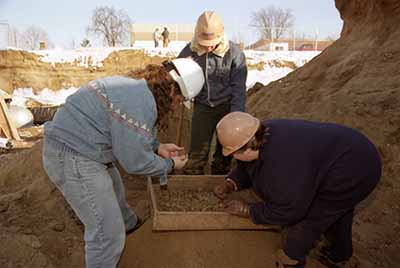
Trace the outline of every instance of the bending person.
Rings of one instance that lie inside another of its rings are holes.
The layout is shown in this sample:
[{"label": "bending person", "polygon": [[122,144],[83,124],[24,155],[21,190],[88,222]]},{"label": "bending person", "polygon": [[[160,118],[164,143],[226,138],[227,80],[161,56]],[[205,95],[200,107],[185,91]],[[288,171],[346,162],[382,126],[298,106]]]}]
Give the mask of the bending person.
[{"label": "bending person", "polygon": [[237,161],[237,165],[228,175],[224,183],[215,187],[214,192],[219,198],[225,198],[227,193],[251,187],[261,196],[264,202],[248,204],[238,200],[227,202],[226,211],[237,216],[248,217],[256,224],[270,224],[288,227],[283,249],[278,252],[277,263],[279,267],[304,267],[306,255],[323,233],[331,244],[322,251],[321,260],[333,267],[349,267],[353,251],[352,244],[352,226],[355,206],[368,196],[376,186],[381,176],[381,161],[377,149],[365,136],[353,129],[335,124],[283,119],[261,121],[247,113],[235,112],[225,116],[217,125],[218,138],[222,145],[224,155],[232,155]]},{"label": "bending person", "polygon": [[59,189],[84,225],[85,229],[84,239],[85,243],[86,267],[107,268],[116,267],[124,247],[126,232],[132,232],[140,226],[141,222],[126,202],[124,185],[114,162],[118,161],[129,174],[160,176],[162,183],[166,183],[166,175],[173,169],[182,169],[187,161],[187,156],[178,156],[181,148],[174,144],[160,144],[156,138],[156,126],[163,128],[167,127],[167,117],[182,101],[195,97],[203,86],[204,79],[201,67],[191,59],[176,59],[161,66],[149,65],[143,69],[133,72],[127,77],[108,77],[92,81],[67,98],[65,105],[59,109],[52,122],[46,122],[43,155],[43,165],[51,180]]}]

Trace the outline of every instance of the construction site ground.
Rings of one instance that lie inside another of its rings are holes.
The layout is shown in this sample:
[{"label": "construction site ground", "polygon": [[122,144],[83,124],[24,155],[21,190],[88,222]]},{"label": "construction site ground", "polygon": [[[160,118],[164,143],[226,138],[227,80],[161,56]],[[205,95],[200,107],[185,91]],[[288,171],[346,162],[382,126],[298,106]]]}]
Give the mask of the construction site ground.
[{"label": "construction site ground", "polygon": [[[340,39],[307,64],[281,79],[266,86],[258,86],[248,91],[247,110],[259,118],[294,118],[341,123],[355,128],[366,134],[377,146],[382,158],[384,166],[382,179],[374,193],[357,208],[353,231],[354,252],[360,260],[362,268],[391,268],[400,267],[400,76],[400,3],[396,0],[335,0],[336,5],[344,22]],[[28,267],[63,268],[84,267],[84,247],[82,226],[59,192],[49,180],[43,170],[41,152],[42,126],[20,131],[22,138],[39,141],[31,148],[0,153],[0,268]],[[266,230],[248,231],[205,231],[153,232],[145,179],[124,174],[128,202],[142,218],[148,219],[141,228],[127,237],[125,250],[121,259],[120,267],[172,267],[177,268],[208,267],[253,267],[274,268],[273,255],[282,245],[280,233]],[[11,93],[13,84],[19,87],[50,88],[59,88],[66,84],[78,86],[100,76],[124,73],[130,69],[140,67],[148,63],[160,63],[162,59],[157,57],[148,57],[140,51],[116,51],[105,60],[104,67],[94,70],[66,65],[53,66],[42,62],[28,51],[0,51],[0,55],[4,60],[0,65],[0,87]],[[159,135],[161,141],[175,141],[178,118],[172,114],[169,129]],[[189,142],[190,112],[186,111],[182,132],[186,147]],[[306,267],[323,268],[311,255]]]}]

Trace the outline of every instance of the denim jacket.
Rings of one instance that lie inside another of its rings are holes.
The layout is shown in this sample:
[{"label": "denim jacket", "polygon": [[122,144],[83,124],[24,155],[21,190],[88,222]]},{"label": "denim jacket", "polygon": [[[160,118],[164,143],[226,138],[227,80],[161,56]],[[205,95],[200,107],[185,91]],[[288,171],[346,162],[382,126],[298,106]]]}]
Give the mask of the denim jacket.
[{"label": "denim jacket", "polygon": [[172,168],[172,160],[163,158],[154,153],[159,144],[156,138],[156,129],[154,125],[157,118],[157,112],[155,100],[147,85],[145,80],[136,80],[129,78],[117,76],[113,76],[92,81],[82,87],[74,94],[68,97],[65,104],[58,110],[53,120],[45,124],[45,132],[46,138],[54,139],[67,145],[72,149],[93,160],[103,163],[108,163],[117,160],[128,173],[140,175],[160,176],[161,184],[165,184],[167,180],[167,174]]}]

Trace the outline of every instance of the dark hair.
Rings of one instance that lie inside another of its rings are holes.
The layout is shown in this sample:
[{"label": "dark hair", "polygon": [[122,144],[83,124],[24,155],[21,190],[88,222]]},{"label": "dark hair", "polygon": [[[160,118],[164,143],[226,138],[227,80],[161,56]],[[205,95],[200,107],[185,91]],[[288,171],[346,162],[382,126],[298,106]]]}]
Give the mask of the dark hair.
[{"label": "dark hair", "polygon": [[135,79],[139,79],[143,78],[146,80],[147,84],[153,95],[156,103],[158,115],[157,116],[156,124],[160,130],[164,129],[168,127],[168,117],[171,110],[172,99],[171,95],[182,95],[178,85],[173,79],[168,72],[163,66],[152,64],[150,64],[145,67],[146,68],[134,70],[128,73],[127,76]]},{"label": "dark hair", "polygon": [[269,128],[268,128],[261,123],[260,124],[260,125],[253,137],[244,145],[235,152],[241,151],[245,151],[250,148],[252,150],[259,150],[262,145],[267,141],[267,137],[265,136],[269,135]]}]

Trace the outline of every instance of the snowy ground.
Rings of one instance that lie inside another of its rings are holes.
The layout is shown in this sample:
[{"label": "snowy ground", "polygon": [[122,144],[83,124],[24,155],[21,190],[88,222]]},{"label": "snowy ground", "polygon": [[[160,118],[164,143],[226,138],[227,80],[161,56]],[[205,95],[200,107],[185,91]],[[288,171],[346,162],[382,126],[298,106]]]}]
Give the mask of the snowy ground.
[{"label": "snowy ground", "polygon": [[[134,47],[100,48],[81,48],[73,50],[63,50],[61,49],[30,51],[41,56],[41,60],[55,65],[55,63],[74,63],[80,66],[102,66],[102,62],[108,55],[114,51],[127,49],[142,50],[150,56],[176,57],[186,44],[185,42],[171,42],[169,48],[153,48],[153,42],[136,42]],[[279,51],[274,52],[264,51],[244,50],[248,64],[256,64],[263,63],[263,70],[249,70],[246,84],[247,88],[252,87],[257,81],[265,85],[271,82],[279,79],[290,73],[294,69],[287,67],[277,67],[275,62],[293,62],[296,67],[302,66],[321,52],[317,51]],[[62,89],[55,92],[46,88],[35,95],[31,88],[21,88],[14,91],[12,96],[14,105],[24,106],[24,103],[27,98],[33,99],[46,104],[53,104],[57,105],[62,104],[69,95],[75,92],[77,88]]]}]

